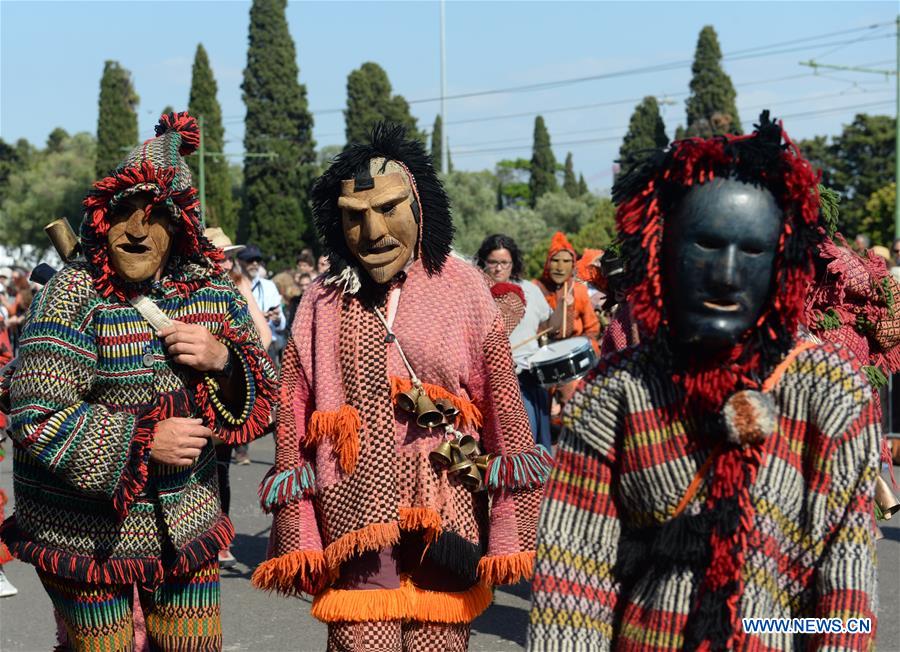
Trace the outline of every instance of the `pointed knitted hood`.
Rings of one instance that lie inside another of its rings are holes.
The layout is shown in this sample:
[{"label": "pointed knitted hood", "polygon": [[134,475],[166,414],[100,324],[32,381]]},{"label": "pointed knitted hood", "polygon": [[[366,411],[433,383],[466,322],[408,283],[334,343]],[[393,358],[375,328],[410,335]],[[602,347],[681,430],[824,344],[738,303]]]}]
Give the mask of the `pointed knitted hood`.
[{"label": "pointed knitted hood", "polygon": [[190,169],[183,157],[194,152],[199,144],[200,133],[197,121],[186,112],[172,113],[162,115],[155,129],[157,135],[132,150],[121,164],[107,176],[95,183],[83,202],[85,210],[81,230],[81,244],[95,280],[95,285],[103,297],[114,295],[123,300],[149,289],[150,280],[136,285],[121,279],[110,264],[107,237],[110,226],[109,213],[123,198],[141,192],[149,192],[153,197],[153,205],[166,205],[176,230],[170,256],[163,273],[165,285],[172,285],[185,295],[203,284],[206,278],[221,271],[218,265],[224,256],[202,233],[199,198],[192,184]]},{"label": "pointed knitted hood", "polygon": [[555,283],[550,276],[550,261],[556,254],[562,251],[567,251],[571,253],[573,257],[573,263],[577,260],[577,256],[573,247],[563,232],[557,231],[552,238],[546,259],[541,279],[545,286],[549,288],[557,287]]}]

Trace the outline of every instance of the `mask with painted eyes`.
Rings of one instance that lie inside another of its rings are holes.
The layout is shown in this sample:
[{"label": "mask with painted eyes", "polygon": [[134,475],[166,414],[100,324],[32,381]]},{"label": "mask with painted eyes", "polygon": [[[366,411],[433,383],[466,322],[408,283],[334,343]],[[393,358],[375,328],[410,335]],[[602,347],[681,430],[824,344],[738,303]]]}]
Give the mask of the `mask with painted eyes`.
[{"label": "mask with painted eyes", "polygon": [[[363,174],[354,179],[343,181],[338,204],[342,214],[342,227],[346,243],[350,251],[375,282],[381,284],[389,282],[414,257],[418,235],[418,223],[413,195],[403,172],[396,164],[373,159],[370,169],[374,166],[379,174]],[[402,171],[391,171],[393,167]]]},{"label": "mask with painted eyes", "polygon": [[782,213],[770,191],[737,180],[722,178],[691,188],[677,204],[666,221],[663,242],[664,301],[675,339],[698,350],[712,352],[734,345],[756,323],[771,294],[775,257],[782,226]]},{"label": "mask with painted eyes", "polygon": [[152,197],[147,193],[139,193],[124,198],[111,210],[109,219],[111,224],[107,236],[110,263],[119,276],[127,281],[137,283],[157,276],[165,266],[171,249],[172,239],[170,214],[165,206],[152,206]]}]

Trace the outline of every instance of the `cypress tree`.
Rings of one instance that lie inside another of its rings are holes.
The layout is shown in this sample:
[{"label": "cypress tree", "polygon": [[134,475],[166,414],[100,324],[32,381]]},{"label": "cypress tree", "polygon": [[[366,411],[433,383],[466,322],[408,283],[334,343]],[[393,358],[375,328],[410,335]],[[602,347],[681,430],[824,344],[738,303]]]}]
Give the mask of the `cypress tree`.
[{"label": "cypress tree", "polygon": [[541,195],[557,189],[556,170],[556,161],[552,149],[549,135],[542,116],[537,116],[535,120],[533,143],[533,153],[530,167],[531,173],[529,182],[530,194],[530,204],[533,209]]},{"label": "cypress tree", "polygon": [[375,123],[381,121],[390,121],[406,127],[408,137],[424,139],[417,129],[416,120],[410,113],[408,103],[401,95],[392,95],[392,88],[386,72],[376,63],[366,62],[358,69],[354,70],[348,75],[347,86],[347,107],[344,113],[347,144],[367,141]]},{"label": "cypress tree", "polygon": [[[174,112],[174,108],[170,105],[166,105],[163,109],[161,115],[164,115],[169,113]],[[196,64],[196,57],[195,59],[195,66]]]},{"label": "cypress tree", "polygon": [[584,174],[580,174],[579,177],[578,186],[579,196],[582,196],[590,192],[583,175]]},{"label": "cypress tree", "polygon": [[442,124],[442,118],[440,114],[438,114],[435,119],[431,136],[431,153],[433,164],[437,170],[442,170],[442,133],[443,129]]},{"label": "cypress tree", "polygon": [[138,143],[138,126],[136,110],[139,99],[133,87],[129,71],[121,67],[118,62],[109,60],[105,63],[100,85],[97,136],[96,172],[97,177],[105,176],[125,158],[127,151]]},{"label": "cypress tree", "polygon": [[736,93],[730,78],[723,70],[721,64],[722,55],[716,32],[712,26],[705,26],[701,31],[698,38],[692,70],[692,78],[690,84],[691,94],[686,101],[686,108],[688,135],[693,135],[692,126],[699,136],[705,131],[709,131],[713,134],[731,133],[738,134],[742,133],[741,125],[735,102]]},{"label": "cypress tree", "polygon": [[655,97],[647,96],[636,107],[630,118],[629,127],[619,151],[619,160],[624,167],[628,161],[638,151],[665,147],[669,142],[665,130],[665,126],[659,112],[659,107]]},{"label": "cypress tree", "polygon": [[[205,156],[205,199],[206,213],[205,218],[207,225],[219,226],[232,238],[236,236],[237,217],[233,209],[231,181],[227,161],[224,156],[209,155],[223,153],[224,141],[224,129],[222,123],[221,109],[216,97],[217,93],[217,84],[212,71],[207,53],[202,44],[198,44],[193,65],[191,86],[188,109],[192,116],[198,119],[203,118],[203,135]],[[194,176],[194,184],[199,187],[199,153],[189,157],[188,161]]]},{"label": "cypress tree", "polygon": [[448,139],[447,166],[448,173],[450,173],[454,171],[454,169],[452,161],[451,151],[449,145],[449,141]]},{"label": "cypress tree", "polygon": [[313,119],[308,110],[305,86],[299,83],[295,46],[289,32],[285,14],[286,0],[253,0],[250,11],[249,48],[242,89],[246,108],[244,147],[249,154],[272,154],[276,157],[246,157],[244,167],[245,190],[238,232],[239,240],[255,243],[260,247],[270,269],[276,271],[293,265],[296,252],[312,238],[310,209],[308,197],[316,160],[315,145],[312,135]]},{"label": "cypress tree", "polygon": [[578,183],[575,176],[573,164],[572,153],[568,152],[565,160],[563,188],[570,197],[574,198],[579,196],[579,190]]}]

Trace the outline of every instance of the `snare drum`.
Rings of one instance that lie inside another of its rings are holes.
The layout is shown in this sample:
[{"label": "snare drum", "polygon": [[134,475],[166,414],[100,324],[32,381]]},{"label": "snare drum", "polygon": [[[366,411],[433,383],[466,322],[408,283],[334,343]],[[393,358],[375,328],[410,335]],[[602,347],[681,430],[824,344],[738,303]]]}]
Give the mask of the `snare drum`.
[{"label": "snare drum", "polygon": [[565,384],[584,376],[595,367],[598,361],[597,355],[589,339],[585,337],[575,337],[549,343],[538,350],[529,360],[531,370],[541,386],[548,387]]}]

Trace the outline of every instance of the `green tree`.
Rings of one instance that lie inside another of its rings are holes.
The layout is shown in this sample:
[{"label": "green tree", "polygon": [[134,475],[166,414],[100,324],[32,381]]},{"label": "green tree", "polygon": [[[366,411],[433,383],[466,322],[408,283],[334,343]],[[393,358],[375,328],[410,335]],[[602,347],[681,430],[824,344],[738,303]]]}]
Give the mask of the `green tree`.
[{"label": "green tree", "polygon": [[454,168],[453,169],[452,154],[449,145],[449,141],[448,139],[447,156],[447,166],[448,172],[453,172]]},{"label": "green tree", "polygon": [[871,237],[873,244],[881,244],[890,245],[894,239],[895,223],[895,208],[897,199],[896,182],[893,182],[872,193],[868,198],[865,204],[865,214],[861,221],[860,230]]},{"label": "green tree", "polygon": [[582,251],[586,248],[606,249],[615,237],[615,206],[610,198],[600,198],[595,204],[593,213],[588,221],[583,224],[579,230],[572,238],[571,242],[577,251]]},{"label": "green tree", "polygon": [[686,101],[688,135],[707,136],[707,130],[713,134],[731,133],[738,134],[742,133],[741,125],[735,101],[736,93],[730,78],[723,69],[721,63],[722,55],[715,29],[708,25],[702,28],[698,38],[692,69],[692,78],[690,84],[691,94]]},{"label": "green tree", "polygon": [[91,134],[80,133],[70,137],[65,137],[52,148],[33,153],[29,164],[12,168],[6,182],[7,191],[0,207],[0,242],[9,248],[19,248],[29,244],[34,247],[38,257],[52,245],[43,232],[44,225],[61,217],[66,217],[76,226],[82,215],[81,203],[95,176],[93,160],[97,143]]},{"label": "green tree", "polygon": [[646,96],[636,107],[631,116],[628,130],[624,138],[619,151],[619,162],[623,167],[627,167],[629,160],[639,151],[665,147],[669,142],[656,98],[652,96]]},{"label": "green tree", "polygon": [[309,193],[315,167],[315,143],[312,136],[313,119],[308,109],[305,85],[299,84],[295,45],[289,32],[285,14],[286,0],[254,0],[250,10],[249,49],[242,87],[246,111],[244,146],[247,153],[276,155],[247,157],[244,166],[245,190],[238,239],[258,244],[266,257],[269,268],[275,271],[294,265],[294,254],[312,239]]},{"label": "green tree", "polygon": [[578,184],[579,196],[589,194],[589,189],[587,184],[584,178],[583,174],[580,174]]},{"label": "green tree", "polygon": [[65,141],[69,139],[69,135],[67,131],[61,127],[57,127],[49,134],[47,141],[47,151],[59,151]]},{"label": "green tree", "polygon": [[546,193],[539,198],[536,204],[535,209],[552,231],[561,231],[568,234],[576,233],[587,223],[592,219],[596,199],[590,195],[583,197],[571,197],[564,190],[559,189]]},{"label": "green tree", "polygon": [[[220,106],[217,97],[217,84],[212,71],[207,53],[202,44],[198,44],[192,70],[192,79],[188,107],[189,112],[197,119],[203,118],[203,136],[205,156],[205,201],[206,211],[205,220],[208,225],[221,227],[232,239],[236,236],[237,224],[237,215],[233,208],[231,182],[226,158],[222,155],[224,148],[224,131]],[[195,185],[199,185],[199,153],[189,157],[188,161],[194,176]]]},{"label": "green tree", "polygon": [[392,88],[386,72],[376,63],[366,62],[358,69],[354,70],[349,74],[347,82],[347,107],[344,112],[345,120],[345,131],[347,143],[364,142],[368,139],[374,124],[380,121],[386,121],[400,124],[406,127],[408,137],[424,140],[424,136],[418,131],[415,118],[411,115],[408,103],[401,95],[392,95]]},{"label": "green tree", "polygon": [[495,167],[495,174],[497,178],[499,198],[497,202],[498,210],[508,206],[518,206],[531,205],[531,192],[529,183],[531,163],[528,159],[520,158],[509,160],[500,160]]},{"label": "green tree", "polygon": [[435,118],[431,135],[431,155],[433,163],[436,169],[441,170],[442,168],[442,143],[443,133],[442,118],[439,113]]},{"label": "green tree", "polygon": [[[174,108],[170,105],[166,105],[163,109],[161,115],[164,115],[169,113],[174,112]],[[195,66],[196,64],[196,56],[195,58]]]},{"label": "green tree", "polygon": [[123,68],[115,61],[106,61],[100,87],[97,134],[96,161],[96,176],[101,177],[106,175],[112,170],[125,158],[127,151],[138,143],[138,124],[136,110],[139,100],[132,84],[130,72]]},{"label": "green tree", "polygon": [[529,181],[530,195],[530,206],[535,207],[539,198],[545,193],[554,191],[557,187],[556,172],[556,161],[552,149],[549,135],[542,116],[536,116],[533,139],[533,152],[530,167],[531,173]]},{"label": "green tree", "polygon": [[574,171],[572,153],[568,152],[565,160],[563,188],[569,197],[575,198],[580,194],[577,180],[576,179]]}]

